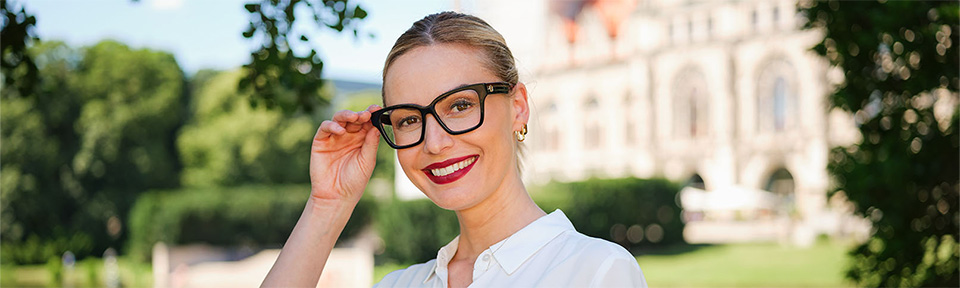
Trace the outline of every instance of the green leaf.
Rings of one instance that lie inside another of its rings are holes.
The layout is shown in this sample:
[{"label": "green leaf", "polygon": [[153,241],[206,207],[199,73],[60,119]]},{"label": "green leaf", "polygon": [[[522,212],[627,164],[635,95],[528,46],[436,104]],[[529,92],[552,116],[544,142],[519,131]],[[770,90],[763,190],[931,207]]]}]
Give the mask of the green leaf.
[{"label": "green leaf", "polygon": [[366,11],[362,8],[360,6],[356,6],[353,13],[353,18],[359,19],[363,19],[368,15]]}]

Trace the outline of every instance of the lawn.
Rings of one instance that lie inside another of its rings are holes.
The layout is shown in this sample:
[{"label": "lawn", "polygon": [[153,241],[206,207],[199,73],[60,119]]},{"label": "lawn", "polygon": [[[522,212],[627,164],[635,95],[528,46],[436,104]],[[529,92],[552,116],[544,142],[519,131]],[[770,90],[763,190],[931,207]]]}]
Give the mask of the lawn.
[{"label": "lawn", "polygon": [[[0,266],[0,287],[58,287],[62,286],[87,287],[100,287],[105,286],[105,273],[103,259],[89,258],[78,262],[74,268],[61,270],[64,283],[53,283],[50,267],[46,265]],[[122,257],[118,260],[119,276],[122,287],[152,287],[152,271],[149,263],[139,263]]]},{"label": "lawn", "polygon": [[847,287],[852,287],[853,283],[845,282],[844,273],[847,262],[846,253],[847,249],[844,245],[823,241],[809,247],[797,247],[773,243],[689,246],[637,256],[638,262],[644,273],[649,286],[654,287]]},{"label": "lawn", "polygon": [[[841,244],[822,241],[810,247],[797,247],[773,243],[717,245],[690,245],[646,253],[636,257],[650,287],[852,287],[853,283],[845,282],[843,275],[847,260],[846,255],[847,247]],[[407,267],[405,265],[388,264],[374,267],[374,281],[378,282],[389,272]]]}]

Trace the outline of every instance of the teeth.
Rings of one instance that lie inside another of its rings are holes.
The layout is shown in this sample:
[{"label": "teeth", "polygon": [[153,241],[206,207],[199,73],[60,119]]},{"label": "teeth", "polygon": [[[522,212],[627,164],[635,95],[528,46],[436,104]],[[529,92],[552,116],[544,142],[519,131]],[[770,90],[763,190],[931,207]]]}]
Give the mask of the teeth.
[{"label": "teeth", "polygon": [[476,160],[472,157],[467,159],[451,165],[446,167],[435,169],[431,169],[430,172],[435,176],[445,176],[464,168],[471,164]]}]

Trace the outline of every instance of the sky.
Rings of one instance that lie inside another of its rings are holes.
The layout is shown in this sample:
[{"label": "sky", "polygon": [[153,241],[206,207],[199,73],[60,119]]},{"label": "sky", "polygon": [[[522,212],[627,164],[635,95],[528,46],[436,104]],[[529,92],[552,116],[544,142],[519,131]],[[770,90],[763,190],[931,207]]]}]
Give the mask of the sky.
[{"label": "sky", "polygon": [[[202,69],[228,70],[247,63],[256,43],[240,35],[249,26],[249,14],[242,6],[254,0],[142,0],[135,2],[128,0],[30,0],[20,2],[37,20],[36,34],[43,40],[61,40],[73,47],[89,46],[105,39],[114,39],[136,48],[147,48],[171,52],[188,76]],[[296,26],[311,38],[311,45],[318,50],[324,62],[324,77],[337,79],[379,83],[384,59],[396,38],[414,22],[431,13],[452,9],[451,0],[416,0],[410,1],[364,0],[359,2],[369,14],[361,26],[361,37],[354,37],[352,33],[339,34],[333,30],[319,28],[305,21]]]}]

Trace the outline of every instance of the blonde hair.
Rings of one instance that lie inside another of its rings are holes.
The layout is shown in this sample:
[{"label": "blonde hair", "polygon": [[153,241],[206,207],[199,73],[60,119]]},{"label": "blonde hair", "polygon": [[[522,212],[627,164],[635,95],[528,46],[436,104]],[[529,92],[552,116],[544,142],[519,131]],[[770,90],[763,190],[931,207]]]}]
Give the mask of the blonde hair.
[{"label": "blonde hair", "polygon": [[385,80],[389,68],[396,59],[414,48],[436,44],[462,44],[478,48],[485,54],[486,61],[485,66],[503,81],[515,85],[519,82],[518,72],[515,64],[515,60],[504,39],[494,28],[480,18],[470,15],[448,11],[429,15],[416,22],[398,38],[386,59],[383,71],[383,79]]},{"label": "blonde hair", "polygon": [[[519,81],[518,71],[515,60],[502,35],[486,22],[476,16],[448,11],[429,15],[417,21],[397,39],[386,59],[382,75],[385,82],[389,68],[396,59],[415,48],[437,44],[460,44],[477,48],[483,52],[485,56],[484,66],[503,81],[515,86]],[[521,161],[525,148],[522,142],[514,142],[517,146],[516,160],[518,172],[522,172],[522,165]],[[381,97],[385,97],[383,91]]]}]

